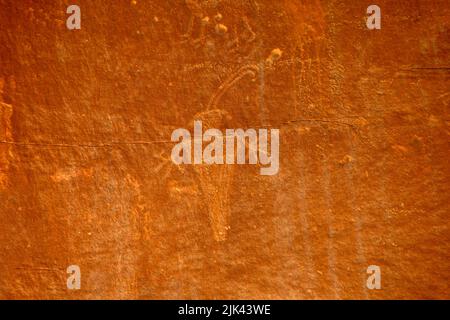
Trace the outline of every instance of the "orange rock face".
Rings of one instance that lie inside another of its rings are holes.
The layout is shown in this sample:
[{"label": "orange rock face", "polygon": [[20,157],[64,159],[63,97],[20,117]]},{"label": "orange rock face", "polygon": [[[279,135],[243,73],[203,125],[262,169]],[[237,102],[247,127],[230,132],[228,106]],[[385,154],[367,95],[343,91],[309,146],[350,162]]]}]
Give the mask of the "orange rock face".
[{"label": "orange rock face", "polygon": [[[381,9],[381,29],[369,30],[366,25],[368,1],[284,1],[260,0],[238,1],[203,0],[169,1],[0,1],[0,299],[92,299],[97,298],[130,299],[358,299],[449,298],[450,268],[449,192],[450,12],[448,1],[374,1]],[[171,133],[178,128],[192,128],[193,121],[201,119],[209,128],[275,128],[280,130],[280,171],[274,176],[259,175],[259,165],[175,165],[171,159]],[[69,30],[66,26],[68,4],[78,4],[81,9],[81,30]],[[80,266],[81,289],[67,289],[67,266]],[[367,288],[368,266],[380,266],[381,290]]]}]

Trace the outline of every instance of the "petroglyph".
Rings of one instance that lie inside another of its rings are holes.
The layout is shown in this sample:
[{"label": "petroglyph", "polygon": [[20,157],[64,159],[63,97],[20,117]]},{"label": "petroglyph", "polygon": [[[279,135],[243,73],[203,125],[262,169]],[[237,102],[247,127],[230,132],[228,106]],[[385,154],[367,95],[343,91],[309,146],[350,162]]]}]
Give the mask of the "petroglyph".
[{"label": "petroglyph", "polygon": [[[208,214],[215,241],[222,241],[226,240],[228,230],[230,229],[229,220],[231,214],[230,201],[230,195],[231,185],[234,174],[234,166],[226,165],[197,165],[193,167],[197,175],[199,182],[198,186],[208,209]],[[195,120],[202,120],[205,130],[213,128],[219,128],[223,126],[229,116],[226,111],[216,109],[200,113],[195,115]]]},{"label": "petroglyph", "polygon": [[[230,192],[235,170],[234,166],[213,164],[215,165],[197,165],[193,166],[195,172],[198,178],[198,186],[205,200],[212,229],[215,241],[225,241],[230,228],[229,223],[229,219],[231,215],[230,200]],[[281,58],[282,51],[276,47],[270,54],[263,64],[250,64],[239,68],[229,76],[225,80],[211,97],[207,105],[206,110],[195,115],[193,120],[201,120],[205,130],[224,127],[231,118],[228,112],[219,108],[218,104],[226,92],[247,76],[254,80],[261,73],[261,68],[272,67],[275,62]],[[245,149],[248,149],[248,144]]]},{"label": "petroglyph", "polygon": [[247,17],[243,16],[242,19],[245,29],[243,33],[248,32],[248,37],[245,41],[248,43],[251,43],[255,41],[256,37],[256,33],[255,33],[250,25],[249,21]]},{"label": "petroglyph", "polygon": [[216,10],[217,2],[210,2],[206,1],[200,2],[193,0],[186,0],[185,2],[191,13],[187,25],[186,31],[182,36],[182,42],[186,42],[196,48],[205,48],[209,55],[229,57],[230,55],[235,58],[240,58],[247,57],[255,51],[256,47],[254,44],[257,36],[250,23],[247,17],[243,16],[239,18],[240,22],[228,26],[224,21],[223,15],[219,12],[208,16],[208,11]]},{"label": "petroglyph", "polygon": [[249,75],[254,81],[258,75],[262,72],[264,68],[273,66],[274,62],[275,62],[281,58],[282,52],[278,47],[272,51],[267,59],[266,58],[265,64],[258,65],[254,64],[246,65],[240,68],[229,76],[227,78],[220,86],[215,93],[211,98],[207,106],[207,110],[216,109],[218,104],[220,100],[227,91],[242,79]]},{"label": "petroglyph", "polygon": [[219,22],[223,19],[223,17],[219,12],[214,18],[214,19],[216,23],[214,28],[216,33],[216,34],[220,35],[224,35],[228,30],[228,28],[223,24]]},{"label": "petroglyph", "polygon": [[281,58],[282,52],[279,48],[275,48],[277,49],[272,50],[269,57],[266,59],[266,63],[268,66],[272,66],[275,62]]},{"label": "petroglyph", "polygon": [[[199,43],[204,45],[206,38],[206,29],[210,23],[210,19],[207,14],[207,8],[211,7],[211,3],[207,2],[202,2],[201,4],[195,0],[185,0],[185,4],[186,4],[191,13],[189,19],[187,28],[186,33],[181,36],[187,40],[187,41],[196,47]],[[200,29],[198,35],[194,36],[194,29],[198,24]]]},{"label": "petroglyph", "polygon": [[[240,59],[251,56],[255,51],[258,47],[254,43],[256,39],[256,33],[251,26],[249,21],[247,17],[243,16],[241,19],[241,23],[233,25],[227,33],[222,33],[223,38],[224,36],[225,44],[223,50],[224,54],[234,57],[234,59]],[[220,25],[215,28],[219,29]]]},{"label": "petroglyph", "polygon": [[156,156],[155,157],[161,162],[152,170],[154,174],[156,174],[160,175],[160,181],[165,181],[172,173],[172,171],[175,167],[178,172],[178,174],[184,175],[185,174],[185,170],[183,166],[179,166],[173,167],[173,163],[170,157],[170,152],[166,151],[168,150],[163,150]]},{"label": "petroglyph", "polygon": [[219,87],[211,98],[207,106],[207,110],[212,110],[217,108],[217,104],[226,92],[238,82],[242,79],[247,76],[251,76],[254,80],[259,72],[259,67],[256,65],[247,65],[240,68],[236,71],[231,74]]}]

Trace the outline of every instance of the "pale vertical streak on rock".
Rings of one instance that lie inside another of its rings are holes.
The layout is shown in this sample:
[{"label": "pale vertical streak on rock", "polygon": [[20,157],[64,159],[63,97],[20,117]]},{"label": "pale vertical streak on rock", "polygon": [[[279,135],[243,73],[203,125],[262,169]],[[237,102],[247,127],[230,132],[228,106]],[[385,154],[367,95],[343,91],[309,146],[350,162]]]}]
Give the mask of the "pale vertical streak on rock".
[{"label": "pale vertical streak on rock", "polygon": [[[329,19],[328,44],[327,48],[329,58],[334,69],[337,69],[331,74],[332,84],[333,84],[330,88],[332,101],[337,101],[342,95],[341,86],[342,88],[342,81],[341,81],[344,70],[339,58],[335,53],[336,52],[334,43],[336,42],[336,18],[334,14],[330,14]],[[353,216],[355,221],[354,225],[355,239],[355,244],[357,253],[357,257],[361,265],[364,266],[367,264],[363,245],[361,233],[363,223],[362,218],[353,208],[355,203],[353,177],[353,167],[350,163],[348,167],[347,165],[346,183],[349,190],[349,199],[352,216]],[[369,298],[366,288],[366,279],[363,267],[361,270],[361,290],[365,299]],[[349,154],[351,158],[356,159],[356,151],[354,148],[351,134],[349,138],[350,144]],[[328,11],[331,13],[336,12],[336,7],[335,0],[329,4],[331,9]]]},{"label": "pale vertical streak on rock", "polygon": [[[0,141],[12,141],[12,131],[11,120],[13,111],[13,107],[11,105],[1,102],[0,103]],[[2,144],[0,147],[0,190],[4,189],[7,183],[9,166],[9,159],[12,145],[7,144]]]},{"label": "pale vertical streak on rock", "polygon": [[[378,204],[376,208],[382,211],[382,218],[386,229],[383,238],[386,243],[392,244],[393,232],[391,224],[391,220],[388,213],[389,205],[392,201],[386,190],[386,185],[388,185],[388,176],[389,174],[384,165],[380,168],[382,172],[380,176],[379,183],[377,183],[377,188],[373,192],[373,197]],[[369,110],[368,115],[369,118],[375,117],[380,115],[378,110],[374,110],[370,107],[376,102],[382,105],[389,105],[384,99],[384,96],[376,96],[377,101],[373,101],[374,97],[365,93],[370,91],[368,87],[363,90],[361,90],[365,105],[369,106],[368,109]],[[381,137],[381,149],[386,150],[388,146],[386,141],[389,136],[384,121],[381,121],[381,127],[377,130],[368,130],[368,137],[370,141],[376,141],[376,136]],[[386,159],[381,159],[384,164]],[[355,60],[360,61],[360,58]]]},{"label": "pale vertical streak on rock", "polygon": [[[363,224],[363,219],[361,215],[355,214],[354,209],[352,211],[355,218],[355,226],[356,246],[358,258],[363,266],[367,266],[367,260],[365,255],[363,241],[361,236],[361,232]],[[353,207],[356,202],[354,195],[355,186],[353,182],[354,181],[353,172],[354,171],[353,164],[350,162],[346,168],[347,174],[346,173],[347,186],[349,197],[349,201],[351,204],[352,209]],[[368,293],[366,289],[366,275],[361,268],[362,287],[363,295],[365,299],[369,299]],[[358,156],[352,141],[351,131],[349,131],[349,135],[350,147],[349,154],[351,158],[356,159]]]},{"label": "pale vertical streak on rock", "polygon": [[327,226],[327,233],[328,237],[327,242],[328,268],[328,275],[332,282],[334,293],[335,299],[340,299],[340,295],[338,285],[339,281],[337,273],[336,264],[336,253],[334,249],[333,241],[334,233],[334,225],[335,223],[333,213],[333,208],[331,202],[332,195],[330,191],[330,178],[329,161],[325,159],[322,159],[322,178],[320,179],[324,193],[326,208],[324,215]]},{"label": "pale vertical streak on rock", "polygon": [[261,60],[259,70],[259,105],[260,119],[261,125],[265,125],[266,124],[265,103],[264,97],[265,87],[265,78],[264,80],[265,74],[265,62]]},{"label": "pale vertical streak on rock", "polygon": [[[316,266],[312,254],[312,249],[310,233],[310,227],[307,215],[310,211],[307,197],[306,196],[307,193],[306,178],[305,174],[303,172],[304,168],[301,167],[298,174],[299,174],[299,202],[300,210],[299,208],[300,219],[302,227],[301,231],[302,235],[302,240],[305,251],[306,260],[308,276],[309,276],[310,283],[315,283],[316,277],[316,272],[315,274]],[[298,156],[300,163],[305,163],[305,161],[302,150],[300,149]]]}]

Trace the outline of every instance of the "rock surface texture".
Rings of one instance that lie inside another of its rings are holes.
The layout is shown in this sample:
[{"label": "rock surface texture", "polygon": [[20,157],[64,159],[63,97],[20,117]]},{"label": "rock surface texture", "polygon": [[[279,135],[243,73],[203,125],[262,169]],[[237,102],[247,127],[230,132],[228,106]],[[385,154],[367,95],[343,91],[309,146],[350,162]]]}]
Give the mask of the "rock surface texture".
[{"label": "rock surface texture", "polygon": [[[366,9],[373,1],[304,0],[88,1],[0,0],[0,299],[192,299],[386,299],[420,298],[441,299],[450,297],[449,124],[450,104],[450,9],[448,1],[375,0],[382,11],[381,30],[368,30]],[[280,172],[274,176],[259,175],[259,165],[174,165],[170,157],[172,148],[171,133],[178,128],[192,128],[193,121],[200,119],[210,128],[280,128]],[[81,30],[68,30],[66,8],[73,3],[81,7]],[[369,290],[366,286],[368,265],[378,265],[381,270],[381,290]],[[68,265],[81,267],[81,290],[69,290],[66,285]]]}]

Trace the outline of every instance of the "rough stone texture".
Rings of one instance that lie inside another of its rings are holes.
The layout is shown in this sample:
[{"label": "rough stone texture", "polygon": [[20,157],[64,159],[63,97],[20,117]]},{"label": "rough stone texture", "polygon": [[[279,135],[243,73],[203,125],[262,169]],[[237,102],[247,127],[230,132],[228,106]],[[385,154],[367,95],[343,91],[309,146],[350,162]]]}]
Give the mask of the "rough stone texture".
[{"label": "rough stone texture", "polygon": [[[114,1],[0,1],[0,299],[164,298],[358,299],[449,298],[450,268],[449,190],[449,127],[450,9],[447,1],[258,0]],[[191,127],[193,119],[209,119],[218,128],[280,127],[280,173],[275,176],[260,176],[258,166],[175,166],[170,160],[172,130]],[[382,30],[369,31],[365,26],[366,7],[374,2],[382,8]],[[67,5],[80,4],[83,28],[71,32],[65,25]],[[382,290],[366,289],[366,268],[373,263],[382,267]],[[74,263],[81,267],[82,290],[66,289],[66,267]],[[274,48],[282,50],[282,57],[271,65],[265,62]],[[209,16],[209,24],[200,37],[201,18]],[[240,78],[220,93],[222,83]],[[218,22],[214,19],[218,12],[224,17]],[[192,17],[192,32],[187,31]]]}]

